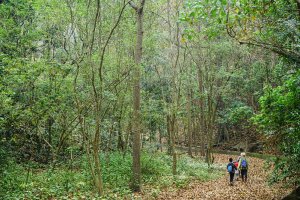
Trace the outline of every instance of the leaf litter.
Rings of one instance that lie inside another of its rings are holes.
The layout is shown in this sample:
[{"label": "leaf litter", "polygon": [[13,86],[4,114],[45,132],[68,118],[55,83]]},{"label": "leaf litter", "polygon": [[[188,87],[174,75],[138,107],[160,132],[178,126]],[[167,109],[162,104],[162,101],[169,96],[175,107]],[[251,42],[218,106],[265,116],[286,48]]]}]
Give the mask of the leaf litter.
[{"label": "leaf litter", "polygon": [[[233,186],[229,186],[229,176],[227,172],[225,167],[228,162],[230,155],[220,154],[214,154],[216,163],[224,165],[224,175],[217,179],[205,182],[195,181],[191,182],[187,187],[178,189],[170,188],[166,188],[165,190],[161,191],[159,195],[156,199],[162,200],[166,200],[170,199],[175,200],[185,200],[190,199],[211,200],[236,199],[259,200],[277,200],[281,199],[289,193],[291,192],[292,188],[284,188],[282,184],[268,185],[267,178],[271,171],[271,168],[264,168],[264,160],[258,158],[246,157],[249,163],[248,178],[247,183],[244,183],[240,180],[235,181]],[[143,199],[151,199],[151,197],[144,196]],[[236,156],[231,156],[235,160]]]}]

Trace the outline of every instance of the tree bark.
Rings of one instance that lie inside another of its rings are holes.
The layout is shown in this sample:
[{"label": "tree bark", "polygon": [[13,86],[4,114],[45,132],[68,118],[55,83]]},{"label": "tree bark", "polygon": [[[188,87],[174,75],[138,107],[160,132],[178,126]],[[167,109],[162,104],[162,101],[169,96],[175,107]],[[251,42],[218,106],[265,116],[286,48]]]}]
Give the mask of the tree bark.
[{"label": "tree bark", "polygon": [[204,130],[205,130],[204,126],[204,100],[202,96],[203,94],[203,83],[202,70],[200,69],[198,69],[198,84],[200,97],[199,102],[200,113],[199,120],[199,132],[200,138],[199,136],[200,142],[200,155],[203,156],[205,155],[205,142],[204,144],[205,139]]},{"label": "tree bark", "polygon": [[175,113],[173,113],[170,117],[170,127],[171,143],[171,149],[173,158],[172,171],[173,175],[176,175],[177,173],[177,157],[175,149],[175,119],[176,121]]},{"label": "tree bark", "polygon": [[191,93],[190,88],[188,88],[187,97],[187,109],[188,117],[187,121],[188,131],[188,155],[192,157],[192,134],[191,119],[192,121],[191,112]]},{"label": "tree bark", "polygon": [[140,161],[141,141],[140,134],[141,136],[140,130],[141,132],[140,123],[141,120],[140,115],[140,90],[141,70],[140,68],[142,56],[143,29],[143,11],[145,3],[145,0],[141,0],[139,7],[131,1],[129,3],[133,9],[135,9],[136,13],[137,27],[136,37],[135,58],[135,66],[133,74],[133,131],[133,154],[132,152],[133,160],[133,176],[132,183],[131,187],[133,191],[137,192],[141,192],[141,170]]}]

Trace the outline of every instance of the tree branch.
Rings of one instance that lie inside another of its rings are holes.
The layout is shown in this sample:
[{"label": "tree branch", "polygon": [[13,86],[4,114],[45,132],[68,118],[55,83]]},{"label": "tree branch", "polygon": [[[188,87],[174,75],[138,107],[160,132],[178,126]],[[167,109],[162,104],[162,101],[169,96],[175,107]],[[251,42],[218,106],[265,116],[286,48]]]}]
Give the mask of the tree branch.
[{"label": "tree branch", "polygon": [[294,51],[290,50],[280,47],[275,46],[271,44],[256,43],[249,41],[240,41],[238,42],[242,45],[243,44],[251,45],[267,49],[276,53],[282,56],[290,59],[297,63],[300,63],[300,57],[299,53]]},{"label": "tree branch", "polygon": [[127,3],[126,4],[125,0],[124,1],[124,3],[122,7],[117,20],[115,24],[111,30],[107,39],[102,50],[100,62],[99,71],[99,77],[102,82],[102,71],[104,59],[104,55],[106,51],[106,49],[115,30],[119,24],[121,20],[122,16],[127,5],[130,1]]},{"label": "tree branch", "polygon": [[143,7],[145,4],[145,0],[142,0],[141,3],[141,7],[139,8],[143,8]]},{"label": "tree branch", "polygon": [[300,16],[300,0],[296,0],[298,10],[299,18]]},{"label": "tree branch", "polygon": [[138,9],[138,7],[134,4],[135,3],[131,0],[128,2],[131,7],[137,11]]}]

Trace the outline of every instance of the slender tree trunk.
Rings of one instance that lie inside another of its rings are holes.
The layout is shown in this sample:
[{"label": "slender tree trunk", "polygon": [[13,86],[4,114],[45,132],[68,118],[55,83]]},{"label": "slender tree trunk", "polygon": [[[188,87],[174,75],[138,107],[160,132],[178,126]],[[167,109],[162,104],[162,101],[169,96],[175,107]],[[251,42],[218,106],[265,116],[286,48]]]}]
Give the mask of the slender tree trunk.
[{"label": "slender tree trunk", "polygon": [[175,147],[175,114],[173,113],[170,118],[170,127],[171,143],[171,149],[173,158],[173,162],[172,169],[173,175],[176,175],[177,173],[177,157]]},{"label": "slender tree trunk", "polygon": [[159,146],[161,153],[163,149],[162,148],[162,131],[160,127],[159,130]]},{"label": "slender tree trunk", "polygon": [[[97,189],[100,196],[103,194],[103,186],[101,174],[100,154],[100,116],[100,112],[96,112],[96,117],[95,115],[96,121],[96,127],[94,139],[93,144],[93,154],[95,166],[95,184]],[[99,111],[98,105],[96,109],[97,110]]]},{"label": "slender tree trunk", "polygon": [[53,118],[51,117],[50,116],[47,120],[47,122],[46,127],[47,125],[48,139],[47,150],[46,161],[48,164],[49,160],[52,161],[53,161],[52,146],[52,126],[54,122]]},{"label": "slender tree trunk", "polygon": [[198,69],[198,84],[200,97],[199,102],[200,113],[199,120],[199,132],[200,138],[199,136],[200,142],[200,155],[203,156],[205,155],[205,138],[204,129],[205,131],[204,125],[204,107],[203,90],[203,81],[202,70],[200,69]]},{"label": "slender tree trunk", "polygon": [[170,126],[171,126],[171,122],[170,119],[171,121],[170,117],[171,118],[169,114],[167,116],[167,136],[168,150],[168,154],[171,155],[172,153],[172,140],[171,136],[172,137]]},{"label": "slender tree trunk", "polygon": [[122,131],[121,120],[121,113],[120,116],[118,119],[118,138],[117,147],[120,151],[124,151],[124,143]]},{"label": "slender tree trunk", "polygon": [[188,120],[187,124],[188,128],[188,155],[192,157],[192,134],[191,119],[192,121],[191,112],[191,93],[190,88],[188,88],[187,97],[187,109],[188,117],[187,121]]},{"label": "slender tree trunk", "polygon": [[141,170],[140,161],[141,137],[140,139],[141,133],[140,134],[141,129],[140,124],[141,123],[140,112],[140,89],[141,71],[140,66],[142,58],[142,53],[143,31],[143,12],[144,8],[145,0],[141,0],[140,5],[136,6],[132,1],[129,2],[132,8],[134,8],[136,12],[137,28],[136,37],[137,37],[136,41],[135,56],[135,66],[133,74],[133,131],[133,169],[132,190],[138,192],[141,190]]},{"label": "slender tree trunk", "polygon": [[124,158],[127,152],[127,148],[129,145],[128,146],[129,140],[129,138],[132,133],[132,123],[130,120],[129,123],[126,129],[127,130],[127,134],[125,136],[124,147],[123,154],[123,158]]}]

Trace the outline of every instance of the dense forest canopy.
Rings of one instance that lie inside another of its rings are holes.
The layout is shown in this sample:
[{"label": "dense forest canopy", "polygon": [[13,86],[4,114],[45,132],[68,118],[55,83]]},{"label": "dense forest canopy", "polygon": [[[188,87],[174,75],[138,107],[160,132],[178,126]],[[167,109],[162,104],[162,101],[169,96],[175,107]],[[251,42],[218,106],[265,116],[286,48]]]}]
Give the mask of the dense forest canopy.
[{"label": "dense forest canopy", "polygon": [[[58,198],[78,186],[85,191],[94,191],[102,196],[112,191],[127,194],[131,191],[141,191],[141,186],[164,173],[168,165],[173,176],[179,175],[186,168],[179,147],[183,147],[190,157],[203,159],[211,168],[214,162],[214,151],[229,150],[264,153],[276,155],[274,170],[270,180],[299,186],[300,180],[300,20],[300,0],[267,1],[261,0],[99,0],[1,0],[0,6],[0,198],[8,199],[16,197],[30,199],[39,193],[41,198]],[[64,185],[49,192],[31,190],[30,177],[40,170],[49,170],[49,185],[58,181]],[[168,152],[162,159],[168,163],[163,166],[154,159],[157,151]],[[50,174],[57,173],[54,169],[62,169],[64,178],[50,181]],[[123,177],[119,181],[115,176]],[[25,174],[18,178],[18,173]]]}]

